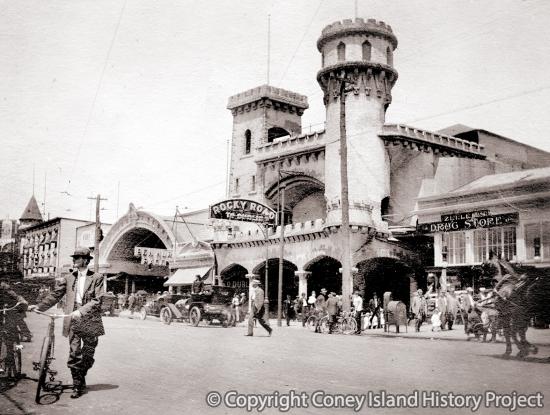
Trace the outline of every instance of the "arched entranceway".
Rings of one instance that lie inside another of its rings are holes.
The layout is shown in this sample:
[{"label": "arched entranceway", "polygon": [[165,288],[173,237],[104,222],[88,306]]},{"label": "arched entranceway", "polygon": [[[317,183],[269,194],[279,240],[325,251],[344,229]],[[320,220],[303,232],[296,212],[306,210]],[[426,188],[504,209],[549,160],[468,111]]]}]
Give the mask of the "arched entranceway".
[{"label": "arched entranceway", "polygon": [[[278,298],[278,286],[279,264],[279,259],[275,258],[268,259],[268,296],[270,304],[270,312],[277,312]],[[289,294],[293,300],[297,296],[298,290],[298,283],[294,273],[298,267],[291,262],[284,260],[283,265],[282,302]],[[257,275],[263,286],[265,279],[265,261],[254,268],[253,273]]]},{"label": "arched entranceway", "polygon": [[378,298],[382,299],[385,292],[391,291],[393,300],[403,301],[406,304],[408,309],[410,301],[410,289],[414,274],[411,268],[400,260],[393,258],[379,257],[363,261],[357,264],[358,273],[355,282],[356,288],[363,292],[363,295],[366,305],[376,291]]},{"label": "arched entranceway", "polygon": [[249,281],[247,277],[248,271],[242,266],[238,264],[232,264],[222,270],[220,274],[222,281],[225,286],[233,287],[237,293],[244,293],[248,296],[249,285]]},{"label": "arched entranceway", "polygon": [[285,205],[283,209],[284,213],[285,223],[299,223],[326,217],[326,203],[324,195],[324,184],[317,179],[303,174],[296,174],[288,172],[291,175],[283,177],[280,183],[276,182],[269,187],[265,194],[266,198],[274,209],[277,210],[277,205],[281,202],[280,197],[279,190],[284,187]]},{"label": "arched entranceway", "polygon": [[[141,257],[135,255],[135,247],[141,248],[142,255],[146,255],[150,252],[158,252],[155,250],[164,250],[168,248],[155,233],[145,228],[132,228],[121,236],[114,244],[107,258],[110,268],[106,270],[108,275],[125,273],[123,274],[129,278],[129,284],[128,291],[144,290],[150,293],[160,292],[167,290],[163,285],[169,273],[169,263],[158,255],[153,257],[150,262],[146,263]],[[109,282],[108,289],[116,293],[122,293],[126,291],[126,278],[118,278]]]},{"label": "arched entranceway", "polygon": [[304,266],[305,271],[311,272],[308,278],[307,291],[308,289],[308,297],[314,290],[318,296],[322,288],[326,288],[328,292],[333,291],[338,294],[341,294],[342,288],[342,280],[340,271],[341,263],[337,260],[328,256],[320,256],[311,261]]}]

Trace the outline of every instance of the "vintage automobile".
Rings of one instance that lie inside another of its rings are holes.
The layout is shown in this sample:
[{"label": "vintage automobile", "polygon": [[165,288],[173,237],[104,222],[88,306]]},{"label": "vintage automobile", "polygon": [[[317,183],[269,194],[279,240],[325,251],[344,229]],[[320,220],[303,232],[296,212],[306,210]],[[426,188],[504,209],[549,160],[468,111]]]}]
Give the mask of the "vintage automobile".
[{"label": "vintage automobile", "polygon": [[147,316],[151,316],[158,317],[167,324],[170,324],[172,318],[168,323],[162,319],[166,319],[167,313],[164,309],[168,308],[170,310],[178,300],[182,299],[184,295],[172,294],[164,294],[155,299],[147,301],[140,309],[139,315],[142,320],[145,320]]},{"label": "vintage automobile", "polygon": [[101,309],[104,314],[109,316],[111,317],[116,316],[115,311],[117,304],[117,298],[112,292],[108,292],[104,294],[103,293],[102,298]]},{"label": "vintage automobile", "polygon": [[200,293],[192,293],[187,305],[189,310],[189,318],[190,324],[196,327],[203,319],[209,323],[217,321],[225,327],[230,327],[233,323],[234,317],[232,311],[231,304],[234,293],[234,288],[223,286],[206,286],[205,290]]}]

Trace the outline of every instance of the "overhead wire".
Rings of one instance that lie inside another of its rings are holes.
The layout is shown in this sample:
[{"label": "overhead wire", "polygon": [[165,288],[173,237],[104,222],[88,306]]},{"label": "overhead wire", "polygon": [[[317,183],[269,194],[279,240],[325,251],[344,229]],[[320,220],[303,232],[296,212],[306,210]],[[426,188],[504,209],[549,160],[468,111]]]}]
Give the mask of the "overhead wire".
[{"label": "overhead wire", "polygon": [[69,177],[68,187],[70,185],[72,177],[80,156],[82,145],[88,133],[89,128],[95,107],[98,96],[102,86],[105,73],[118,32],[124,11],[128,0],[125,0],[120,12],[118,19],[107,53],[96,89],[88,115],[84,128],[83,134],[81,136],[77,147],[77,151]]}]

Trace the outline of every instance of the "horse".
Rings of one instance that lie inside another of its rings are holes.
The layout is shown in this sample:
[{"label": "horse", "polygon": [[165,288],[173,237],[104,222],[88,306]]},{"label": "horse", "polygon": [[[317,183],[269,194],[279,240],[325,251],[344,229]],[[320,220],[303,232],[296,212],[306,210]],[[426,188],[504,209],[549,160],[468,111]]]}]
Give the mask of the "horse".
[{"label": "horse", "polygon": [[508,262],[497,258],[492,258],[487,262],[493,265],[496,272],[493,279],[496,283],[493,290],[494,306],[498,312],[498,316],[506,342],[506,348],[504,356],[509,356],[512,352],[512,339],[519,350],[517,357],[522,358],[538,352],[538,348],[527,341],[526,334],[532,316],[537,309],[541,307],[543,302],[548,304],[548,288],[549,280],[536,275],[536,273],[518,274]]}]

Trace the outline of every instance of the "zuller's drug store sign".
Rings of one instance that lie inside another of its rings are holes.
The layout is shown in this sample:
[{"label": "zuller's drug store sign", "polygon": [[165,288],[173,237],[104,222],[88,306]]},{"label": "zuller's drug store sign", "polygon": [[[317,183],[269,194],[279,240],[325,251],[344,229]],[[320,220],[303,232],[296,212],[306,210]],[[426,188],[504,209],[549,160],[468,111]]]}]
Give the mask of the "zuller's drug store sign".
[{"label": "zuller's drug store sign", "polygon": [[441,215],[441,222],[436,222],[417,224],[417,230],[422,233],[433,233],[459,231],[483,228],[487,228],[517,224],[519,220],[519,216],[517,212],[491,215],[488,210],[481,210],[477,211],[453,214]]}]

